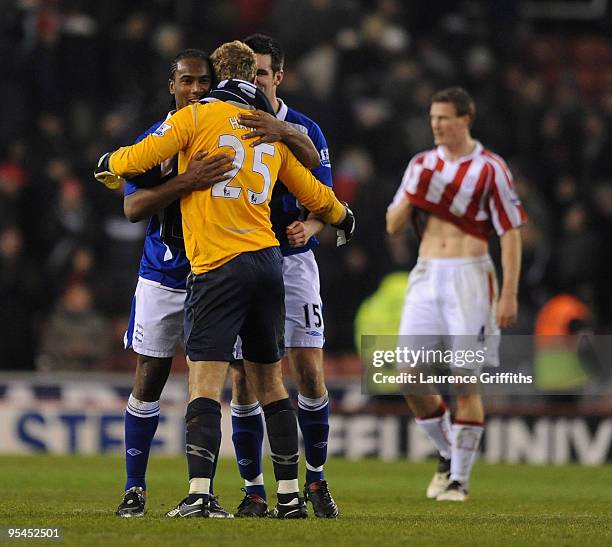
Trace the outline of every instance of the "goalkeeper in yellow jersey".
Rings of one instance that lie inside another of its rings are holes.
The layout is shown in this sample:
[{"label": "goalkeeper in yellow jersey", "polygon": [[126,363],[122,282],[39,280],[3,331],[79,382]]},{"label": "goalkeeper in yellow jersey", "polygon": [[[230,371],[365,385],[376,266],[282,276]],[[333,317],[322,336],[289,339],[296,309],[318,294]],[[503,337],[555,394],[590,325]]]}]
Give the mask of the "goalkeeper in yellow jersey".
[{"label": "goalkeeper in yellow jersey", "polygon": [[304,518],[307,514],[303,499],[299,495],[298,472],[298,444],[296,416],[283,383],[280,360],[284,352],[284,290],[281,253],[271,227],[269,203],[275,182],[279,178],[309,211],[337,228],[338,244],[347,243],[354,229],[353,213],[335,198],[333,191],[315,179],[282,142],[266,143],[250,146],[244,137],[250,131],[238,122],[239,113],[256,108],[272,112],[269,102],[253,83],[256,75],[256,56],[242,41],[221,45],[211,56],[220,84],[201,102],[180,110],[140,143],[102,156],[95,175],[100,180],[114,176],[134,176],[147,170],[179,152],[179,174],[198,151],[227,151],[234,159],[230,179],[181,198],[185,247],[193,271],[188,278],[185,314],[185,345],[189,370],[189,402],[186,417],[186,449],[190,480],[189,495],[166,515],[173,517],[209,516],[209,485],[216,466],[221,435],[220,397],[236,337],[240,334],[247,375],[263,408],[278,489],[277,505],[273,513],[277,518]]}]

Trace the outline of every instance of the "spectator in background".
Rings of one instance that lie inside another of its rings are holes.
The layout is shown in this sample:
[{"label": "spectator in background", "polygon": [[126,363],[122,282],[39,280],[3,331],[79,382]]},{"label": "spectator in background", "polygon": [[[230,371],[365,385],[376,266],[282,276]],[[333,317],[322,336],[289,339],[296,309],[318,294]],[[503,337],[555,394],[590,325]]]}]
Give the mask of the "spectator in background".
[{"label": "spectator in background", "polygon": [[37,312],[40,308],[41,290],[41,280],[38,270],[25,249],[21,232],[15,224],[9,224],[0,228],[0,300],[1,304],[0,309],[0,369],[14,369],[21,370],[32,369],[34,365],[33,352],[36,340],[34,329]]},{"label": "spectator in background", "polygon": [[554,257],[553,261],[556,283],[559,290],[572,292],[576,291],[588,302],[593,302],[595,297],[593,293],[597,272],[593,265],[593,258],[599,256],[601,243],[597,233],[591,228],[589,220],[591,215],[585,203],[577,201],[569,206],[562,218],[562,229],[559,237],[553,246],[554,252]]},{"label": "spectator in background", "polygon": [[81,182],[69,174],[65,174],[60,178],[56,192],[55,203],[47,206],[45,218],[43,224],[46,228],[46,239],[48,250],[45,268],[51,275],[57,289],[62,290],[62,286],[58,281],[70,262],[74,253],[79,246],[91,243],[94,239],[95,226],[92,221],[92,205],[86,200]]},{"label": "spectator in background", "polygon": [[[595,213],[593,225],[599,227],[598,233],[602,236],[602,244],[600,252],[602,257],[612,257],[612,181],[607,182],[601,182],[593,189],[592,198],[594,205]],[[593,306],[599,325],[612,325],[612,291],[610,291],[610,279],[612,279],[612,264],[610,260],[602,260],[597,269],[596,267],[597,280],[595,288],[596,300]]]},{"label": "spectator in background", "polygon": [[538,314],[534,330],[535,336],[535,346],[534,367],[536,386],[540,391],[554,395],[563,395],[557,402],[574,402],[577,394],[583,389],[589,380],[589,372],[585,368],[577,351],[579,334],[590,328],[591,316],[589,309],[580,299],[571,294],[558,294],[544,304]]},{"label": "spectator in background", "polygon": [[582,181],[588,185],[592,184],[593,180],[598,177],[612,177],[612,156],[609,151],[612,150],[612,136],[610,133],[610,119],[603,116],[601,112],[595,111],[589,111],[583,119],[582,165],[581,174]]},{"label": "spectator in background", "polygon": [[17,223],[23,222],[23,191],[26,181],[26,174],[24,169],[19,165],[10,161],[0,163],[0,217],[4,222],[11,221]]},{"label": "spectator in background", "polygon": [[43,332],[41,351],[37,360],[37,369],[43,371],[85,371],[103,368],[105,359],[110,355],[110,346],[111,334],[110,325],[104,317],[94,309],[92,294],[89,286],[83,283],[77,282],[67,287]]}]

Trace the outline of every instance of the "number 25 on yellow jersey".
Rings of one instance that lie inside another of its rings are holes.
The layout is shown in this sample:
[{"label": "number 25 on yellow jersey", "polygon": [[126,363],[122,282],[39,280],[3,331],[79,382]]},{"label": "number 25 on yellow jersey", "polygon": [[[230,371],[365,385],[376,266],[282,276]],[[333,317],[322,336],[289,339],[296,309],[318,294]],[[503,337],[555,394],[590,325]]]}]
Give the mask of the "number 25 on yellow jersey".
[{"label": "number 25 on yellow jersey", "polygon": [[[244,145],[239,138],[234,135],[228,134],[221,134],[218,143],[219,148],[226,147],[230,147],[235,151],[234,164],[234,168],[228,173],[231,178],[225,181],[219,182],[212,186],[212,196],[229,199],[238,199],[242,191],[242,187],[238,186],[231,186],[232,182],[238,174],[244,165],[246,155]],[[263,177],[263,188],[259,193],[248,187],[248,199],[250,204],[257,205],[264,204],[267,200],[271,185],[271,177],[269,168],[263,161],[263,155],[274,157],[277,149],[272,145],[267,143],[263,143],[253,147],[253,159],[251,170],[253,173],[257,173]]]}]

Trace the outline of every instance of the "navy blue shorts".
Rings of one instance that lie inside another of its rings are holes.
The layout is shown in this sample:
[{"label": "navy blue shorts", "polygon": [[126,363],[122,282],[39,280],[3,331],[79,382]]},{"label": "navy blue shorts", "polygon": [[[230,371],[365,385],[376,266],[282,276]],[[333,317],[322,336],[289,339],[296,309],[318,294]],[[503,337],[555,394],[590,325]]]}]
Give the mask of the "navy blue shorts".
[{"label": "navy blue shorts", "polygon": [[242,340],[243,359],[258,363],[274,363],[284,356],[284,329],[285,317],[284,288],[282,268],[282,254],[277,246],[261,250],[243,253],[216,269],[199,275],[190,274],[187,281],[187,295],[185,303],[185,348],[187,356],[193,361],[232,361],[234,345],[239,334]]}]

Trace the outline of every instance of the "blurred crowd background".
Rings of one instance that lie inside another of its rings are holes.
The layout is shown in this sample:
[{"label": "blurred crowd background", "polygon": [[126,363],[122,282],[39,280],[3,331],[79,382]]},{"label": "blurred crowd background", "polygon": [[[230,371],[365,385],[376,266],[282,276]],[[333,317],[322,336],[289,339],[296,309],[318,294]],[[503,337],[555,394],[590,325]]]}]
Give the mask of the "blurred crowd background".
[{"label": "blurred crowd background", "polygon": [[[328,140],[337,195],[350,203],[359,218],[358,234],[349,247],[335,249],[335,235],[328,228],[317,253],[321,275],[328,353],[331,357],[355,353],[353,325],[359,308],[390,272],[410,270],[416,259],[416,240],[409,234],[390,241],[384,230],[384,214],[412,154],[432,146],[428,115],[431,93],[449,85],[464,85],[477,100],[477,117],[472,134],[508,161],[530,219],[523,231],[524,245],[520,295],[520,317],[513,333],[533,333],[540,309],[556,295],[569,295],[585,306],[595,331],[612,332],[612,49],[610,8],[583,20],[529,17],[529,7],[543,3],[506,0],[457,2],[410,0],[143,0],[90,2],[83,0],[0,0],[0,57],[4,60],[0,87],[0,369],[131,370],[133,355],[121,349],[141,254],[145,223],[130,224],[122,215],[122,191],[110,192],[90,176],[99,154],[128,143],[167,112],[170,102],[167,87],[170,60],[185,46],[211,51],[223,42],[261,31],[277,38],[286,50],[285,78],[278,95],[319,123]],[[492,253],[498,261],[499,250],[493,241]]]}]

